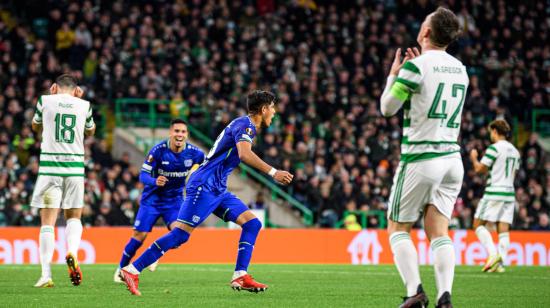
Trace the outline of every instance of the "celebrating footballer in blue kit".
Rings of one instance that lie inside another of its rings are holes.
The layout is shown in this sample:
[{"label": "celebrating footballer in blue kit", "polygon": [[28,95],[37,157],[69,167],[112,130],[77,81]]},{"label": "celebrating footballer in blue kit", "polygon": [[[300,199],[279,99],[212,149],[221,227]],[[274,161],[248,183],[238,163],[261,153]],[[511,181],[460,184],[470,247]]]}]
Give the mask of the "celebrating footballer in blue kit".
[{"label": "celebrating footballer in blue kit", "polygon": [[121,268],[127,266],[157,221],[161,217],[168,228],[173,229],[177,219],[179,210],[183,202],[183,188],[187,177],[191,172],[194,165],[201,164],[204,160],[204,153],[196,147],[186,142],[188,135],[187,123],[180,119],[176,119],[171,122],[169,139],[161,142],[151,149],[141,169],[140,180],[144,185],[139,209],[135,219],[133,236],[124,248],[119,266],[114,277],[114,282],[122,282],[119,273]]},{"label": "celebrating footballer in blue kit", "polygon": [[255,292],[267,290],[267,285],[255,281],[247,272],[256,239],[261,228],[261,223],[242,201],[227,190],[227,178],[234,168],[238,166],[241,161],[271,176],[280,184],[287,185],[292,181],[293,175],[288,172],[277,170],[260,159],[252,150],[252,144],[258,129],[269,126],[275,113],[275,94],[265,91],[254,91],[248,95],[247,100],[248,116],[240,117],[234,120],[221,132],[204,162],[190,178],[187,185],[185,201],[179,212],[175,226],[170,232],[155,241],[137,260],[120,271],[121,276],[131,293],[135,295],[142,295],[138,289],[139,275],[142,270],[162,257],[168,250],[176,248],[188,241],[193,230],[197,227],[212,213],[226,221],[231,221],[241,226],[242,230],[238,246],[237,260],[234,274],[230,284],[233,289]]}]

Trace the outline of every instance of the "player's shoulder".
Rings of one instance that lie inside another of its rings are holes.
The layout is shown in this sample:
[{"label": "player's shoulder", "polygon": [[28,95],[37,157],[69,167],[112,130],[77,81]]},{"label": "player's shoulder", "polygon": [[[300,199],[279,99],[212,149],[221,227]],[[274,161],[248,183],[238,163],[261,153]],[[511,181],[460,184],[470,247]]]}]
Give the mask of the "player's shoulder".
[{"label": "player's shoulder", "polygon": [[520,153],[518,149],[510,142],[508,140],[504,140],[500,142],[498,143],[500,143],[504,146],[502,147],[506,147],[506,149],[510,154],[515,156],[520,157]]},{"label": "player's shoulder", "polygon": [[202,150],[196,146],[192,144],[187,142],[186,144],[186,148],[185,149],[189,151],[198,152],[202,152]]},{"label": "player's shoulder", "polygon": [[89,108],[90,102],[81,98],[66,94],[48,94],[39,96],[38,103],[53,106],[52,104],[58,103],[61,104],[72,104],[72,107],[76,107]]},{"label": "player's shoulder", "polygon": [[252,122],[248,116],[244,116],[237,118],[234,120],[236,125],[238,125],[239,128],[244,129],[245,129],[248,134],[251,135],[256,132],[256,130],[255,126]]},{"label": "player's shoulder", "polygon": [[168,149],[168,142],[167,140],[163,140],[151,148],[150,153],[150,154],[154,154],[158,152],[161,152],[167,149]]},{"label": "player's shoulder", "polygon": [[445,51],[439,51],[431,50],[424,53],[419,56],[407,61],[413,64],[422,74],[427,69],[435,67],[441,68],[442,65],[444,70],[452,70],[453,73],[466,73],[465,67],[461,61],[455,57],[451,55]]}]

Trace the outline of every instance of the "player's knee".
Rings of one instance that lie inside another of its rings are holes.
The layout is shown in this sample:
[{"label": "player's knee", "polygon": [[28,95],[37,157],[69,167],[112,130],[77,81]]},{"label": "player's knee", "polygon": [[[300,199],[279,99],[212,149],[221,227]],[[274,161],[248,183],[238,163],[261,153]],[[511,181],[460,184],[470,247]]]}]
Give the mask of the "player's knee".
[{"label": "player's knee", "polygon": [[141,242],[142,242],[146,239],[147,235],[147,232],[143,232],[135,231],[134,232],[133,238]]},{"label": "player's knee", "polygon": [[262,226],[262,224],[258,218],[254,218],[244,224],[243,224],[242,228],[248,231],[249,231],[257,233],[261,230]]},{"label": "player's knee", "polygon": [[179,228],[175,228],[171,231],[174,235],[174,243],[173,247],[175,248],[178,247],[188,241],[190,234],[187,232]]}]

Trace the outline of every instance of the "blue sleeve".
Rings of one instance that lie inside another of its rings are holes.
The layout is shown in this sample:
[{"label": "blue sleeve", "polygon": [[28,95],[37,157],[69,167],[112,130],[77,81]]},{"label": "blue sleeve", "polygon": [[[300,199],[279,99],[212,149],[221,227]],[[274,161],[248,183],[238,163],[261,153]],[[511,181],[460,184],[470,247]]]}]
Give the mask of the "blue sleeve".
[{"label": "blue sleeve", "polygon": [[248,142],[253,143],[253,138],[255,137],[256,133],[255,128],[253,125],[249,124],[242,124],[238,125],[235,125],[235,126],[232,130],[235,143],[236,144],[239,142],[244,141]]},{"label": "blue sleeve", "polygon": [[143,184],[148,185],[156,185],[156,178],[152,176],[156,167],[156,163],[158,155],[158,148],[154,146],[149,152],[142,166],[140,174],[139,179]]},{"label": "blue sleeve", "polygon": [[202,162],[203,162],[205,158],[205,154],[200,150],[199,151],[198,149],[196,154],[194,163],[197,164],[202,164]]},{"label": "blue sleeve", "polygon": [[152,177],[150,173],[148,173],[143,170],[140,173],[139,178],[140,182],[141,182],[146,185],[152,185],[152,186],[156,185],[156,178]]}]

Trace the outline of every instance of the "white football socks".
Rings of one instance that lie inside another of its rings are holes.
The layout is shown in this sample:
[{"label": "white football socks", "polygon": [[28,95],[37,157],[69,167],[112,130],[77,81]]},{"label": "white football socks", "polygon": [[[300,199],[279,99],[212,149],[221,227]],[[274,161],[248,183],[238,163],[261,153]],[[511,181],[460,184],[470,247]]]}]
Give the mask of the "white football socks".
[{"label": "white football socks", "polygon": [[509,232],[504,232],[499,234],[499,240],[498,247],[498,251],[504,262],[505,259],[506,260],[507,255],[509,246],[510,244],[510,239]]},{"label": "white football socks", "polygon": [[401,231],[392,233],[389,238],[394,257],[394,261],[404,283],[407,289],[407,297],[414,296],[417,292],[418,285],[421,284],[418,261],[418,257],[416,249],[410,237],[409,233]]},{"label": "white football socks", "polygon": [[475,231],[476,234],[478,238],[481,243],[485,248],[486,249],[489,256],[489,257],[493,257],[496,256],[497,252],[490,233],[486,228],[485,226],[478,226]]},{"label": "white football socks", "polygon": [[71,218],[66,221],[66,226],[65,231],[68,249],[68,252],[73,254],[76,258],[79,247],[82,235],[83,229],[82,224],[80,219],[75,218]]},{"label": "white football socks", "polygon": [[444,292],[449,292],[450,295],[451,293],[454,276],[455,260],[455,251],[452,242],[448,236],[444,236],[433,239],[431,242],[431,248],[434,258],[434,265],[436,284],[438,291],[437,299],[439,299]]},{"label": "white football socks", "polygon": [[55,239],[54,226],[45,225],[40,228],[39,243],[40,259],[42,271],[42,277],[46,277],[51,278],[51,264],[55,247]]}]

